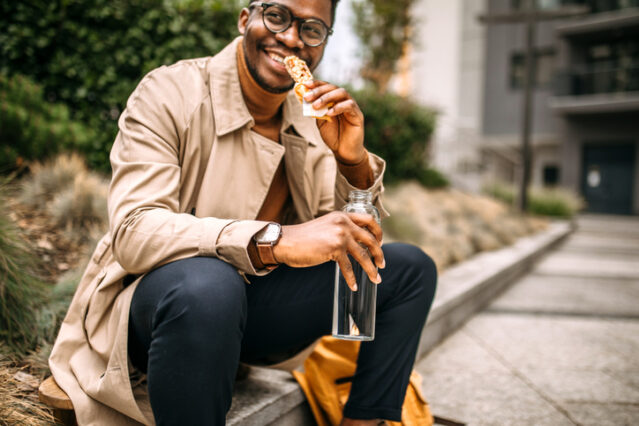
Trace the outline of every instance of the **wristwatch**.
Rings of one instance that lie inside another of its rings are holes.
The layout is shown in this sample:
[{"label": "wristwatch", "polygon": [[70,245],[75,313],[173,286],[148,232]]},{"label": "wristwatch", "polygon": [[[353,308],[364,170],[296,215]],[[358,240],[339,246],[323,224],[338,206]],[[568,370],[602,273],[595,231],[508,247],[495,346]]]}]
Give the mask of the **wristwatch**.
[{"label": "wristwatch", "polygon": [[282,234],[281,225],[277,223],[269,223],[253,237],[256,244],[258,254],[261,261],[267,270],[275,269],[279,264],[275,258],[273,248],[279,241]]}]

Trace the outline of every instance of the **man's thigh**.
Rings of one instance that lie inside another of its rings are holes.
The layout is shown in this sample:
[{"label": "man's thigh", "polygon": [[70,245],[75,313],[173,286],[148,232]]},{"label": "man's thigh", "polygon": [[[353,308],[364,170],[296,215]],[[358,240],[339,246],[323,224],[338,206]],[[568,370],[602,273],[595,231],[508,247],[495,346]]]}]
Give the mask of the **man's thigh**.
[{"label": "man's thigh", "polygon": [[[246,290],[248,310],[247,321],[242,344],[242,362],[276,361],[269,356],[295,353],[322,336],[331,334],[332,324],[334,285],[336,267],[334,262],[328,262],[317,266],[306,268],[292,268],[282,264],[268,275],[259,277],[253,276],[248,277],[251,283],[246,285]],[[378,288],[377,303],[378,314],[383,311],[425,292],[431,296],[424,302],[427,309],[430,305],[435,288],[436,278],[435,267],[431,259],[418,248],[405,244],[393,243],[382,246],[386,261],[386,268],[380,271],[383,280]]]},{"label": "man's thigh", "polygon": [[334,277],[335,273],[335,262],[330,262],[313,267],[305,268],[294,268],[282,265],[268,275],[260,277],[248,276],[251,283],[246,285],[246,291],[248,308],[247,321],[242,344],[242,360],[249,363],[262,361],[272,356],[293,352],[311,343],[320,337],[331,333]]}]

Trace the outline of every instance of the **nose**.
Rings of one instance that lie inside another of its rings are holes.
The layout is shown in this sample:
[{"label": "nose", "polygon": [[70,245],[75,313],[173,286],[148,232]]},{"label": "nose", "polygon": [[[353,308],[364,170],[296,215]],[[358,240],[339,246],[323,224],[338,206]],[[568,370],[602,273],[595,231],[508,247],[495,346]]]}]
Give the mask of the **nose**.
[{"label": "nose", "polygon": [[304,44],[300,37],[297,22],[293,22],[287,30],[276,34],[276,39],[291,49],[295,48],[300,49],[304,48]]}]

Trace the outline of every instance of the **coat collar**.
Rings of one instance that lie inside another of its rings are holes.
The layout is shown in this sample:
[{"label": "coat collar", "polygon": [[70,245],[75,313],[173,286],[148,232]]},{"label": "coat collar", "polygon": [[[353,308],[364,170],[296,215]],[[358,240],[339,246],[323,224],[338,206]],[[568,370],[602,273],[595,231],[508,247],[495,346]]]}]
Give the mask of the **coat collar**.
[{"label": "coat collar", "polygon": [[[211,59],[208,67],[209,71],[209,87],[215,124],[216,133],[218,137],[227,134],[245,126],[253,127],[254,121],[244,101],[238,75],[236,54],[237,44],[242,42],[242,37],[240,36],[235,39],[220,52]],[[315,119],[303,116],[301,106],[294,93],[290,91],[283,105],[283,115],[282,130],[286,131],[292,126],[298,134],[312,145],[317,145],[319,134],[315,123]]]},{"label": "coat collar", "polygon": [[307,140],[311,145],[316,146],[318,142],[321,138],[314,118],[310,117],[304,117],[302,113],[302,107],[294,92],[290,91],[284,103],[283,114],[283,120],[282,127],[283,131],[287,131],[290,126],[294,127],[296,132],[303,138]]}]

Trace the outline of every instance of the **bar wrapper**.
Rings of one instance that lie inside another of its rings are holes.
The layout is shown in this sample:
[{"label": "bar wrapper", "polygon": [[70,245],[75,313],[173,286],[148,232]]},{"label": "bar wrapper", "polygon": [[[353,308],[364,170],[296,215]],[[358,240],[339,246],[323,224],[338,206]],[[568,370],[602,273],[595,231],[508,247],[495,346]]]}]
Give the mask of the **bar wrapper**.
[{"label": "bar wrapper", "polygon": [[311,103],[305,101],[303,97],[307,90],[308,90],[304,83],[314,80],[310,71],[310,70],[304,60],[303,60],[293,55],[285,57],[284,62],[285,66],[290,76],[295,82],[294,91],[302,105],[303,115],[306,116],[331,121],[331,118],[326,115],[332,104],[330,104],[318,110],[314,109]]}]

